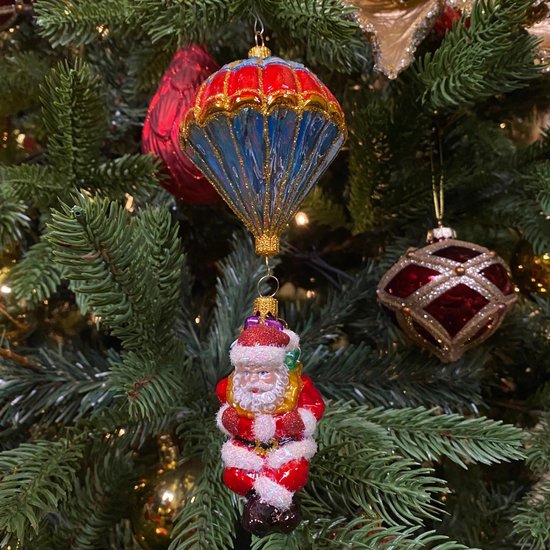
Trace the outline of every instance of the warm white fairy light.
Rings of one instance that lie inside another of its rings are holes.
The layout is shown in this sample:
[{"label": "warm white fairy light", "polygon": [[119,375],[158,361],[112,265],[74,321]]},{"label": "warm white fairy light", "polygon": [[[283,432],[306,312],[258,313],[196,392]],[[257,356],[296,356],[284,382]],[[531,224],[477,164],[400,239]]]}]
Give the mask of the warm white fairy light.
[{"label": "warm white fairy light", "polygon": [[12,292],[12,288],[6,285],[2,285],[1,287],[0,285],[0,292],[4,294],[9,294]]},{"label": "warm white fairy light", "polygon": [[304,226],[308,224],[309,224],[309,218],[305,212],[301,211],[296,214],[295,219],[296,224],[300,226]]}]

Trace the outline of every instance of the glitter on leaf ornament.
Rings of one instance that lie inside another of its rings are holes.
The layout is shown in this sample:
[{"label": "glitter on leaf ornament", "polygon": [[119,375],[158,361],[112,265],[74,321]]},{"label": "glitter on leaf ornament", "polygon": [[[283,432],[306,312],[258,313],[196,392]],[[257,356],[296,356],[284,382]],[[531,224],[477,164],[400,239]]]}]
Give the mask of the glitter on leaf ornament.
[{"label": "glitter on leaf ornament", "polygon": [[273,57],[265,46],[256,46],[250,50],[248,59],[233,62],[223,67],[204,82],[197,93],[193,108],[189,111],[182,126],[182,147],[222,196],[229,206],[256,238],[256,253],[266,256],[275,255],[279,249],[279,237],[290,219],[297,212],[302,201],[335,157],[345,140],[346,132],[342,109],[328,88],[310,71],[301,64]]},{"label": "glitter on leaf ornament", "polygon": [[473,348],[493,334],[500,324],[509,308],[517,299],[507,264],[493,252],[476,244],[455,239],[454,234],[449,228],[436,228],[427,246],[417,249],[411,249],[394,264],[382,278],[377,289],[379,301],[394,313],[399,326],[414,342],[433,353],[444,362],[457,361],[466,350]]},{"label": "glitter on leaf ornament", "polygon": [[32,0],[0,0],[0,32],[8,29],[16,23],[19,16],[32,10]]},{"label": "glitter on leaf ornament", "polygon": [[134,487],[135,493],[131,503],[131,521],[132,529],[135,539],[144,550],[166,550],[170,545],[173,526],[178,515],[188,502],[197,480],[203,469],[202,463],[196,459],[191,459],[180,465],[177,464],[178,454],[177,448],[170,437],[162,434],[159,438],[160,462],[149,475],[140,480]]},{"label": "glitter on leaf ornament", "polygon": [[392,79],[413,62],[415,49],[426,36],[441,13],[444,6],[444,0],[345,0],[345,3],[357,8],[356,18],[365,32],[369,34],[373,47],[375,59],[375,69]]},{"label": "glitter on leaf ornament", "polygon": [[176,198],[188,204],[212,204],[222,199],[204,176],[181,150],[179,143],[179,127],[187,111],[191,106],[197,90],[201,83],[219,67],[212,57],[200,46],[192,45],[177,51],[163,77],[149,107],[142,132],[142,152],[155,154],[161,158],[168,173],[169,178],[162,181],[162,185]]},{"label": "glitter on leaf ornament", "polygon": [[550,12],[548,9],[548,2],[544,2],[540,5],[547,8],[547,13],[539,20],[535,22],[529,27],[527,29],[530,34],[540,39],[540,43],[537,46],[538,54],[537,52],[536,63],[546,66],[542,70],[546,73],[550,71],[550,67],[548,66],[550,59]]},{"label": "glitter on leaf ornament", "polygon": [[531,246],[527,241],[520,241],[511,259],[511,265],[514,281],[523,292],[534,293],[544,296],[548,296],[550,292],[550,251],[539,255],[535,255]]}]

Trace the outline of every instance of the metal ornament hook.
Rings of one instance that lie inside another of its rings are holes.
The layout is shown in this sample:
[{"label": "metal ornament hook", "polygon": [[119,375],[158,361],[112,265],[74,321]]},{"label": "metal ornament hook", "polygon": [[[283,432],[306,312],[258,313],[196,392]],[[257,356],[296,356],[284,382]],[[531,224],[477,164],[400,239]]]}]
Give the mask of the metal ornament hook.
[{"label": "metal ornament hook", "polygon": [[265,46],[264,39],[264,32],[265,30],[263,22],[260,17],[256,14],[254,17],[254,26],[255,42],[256,46]]},{"label": "metal ornament hook", "polygon": [[[279,288],[279,280],[273,275],[270,273],[263,276],[258,280],[257,286],[258,294],[260,297],[274,297],[277,292],[278,292]],[[270,293],[263,294],[260,288],[261,284],[272,279],[275,283],[275,290]]]}]

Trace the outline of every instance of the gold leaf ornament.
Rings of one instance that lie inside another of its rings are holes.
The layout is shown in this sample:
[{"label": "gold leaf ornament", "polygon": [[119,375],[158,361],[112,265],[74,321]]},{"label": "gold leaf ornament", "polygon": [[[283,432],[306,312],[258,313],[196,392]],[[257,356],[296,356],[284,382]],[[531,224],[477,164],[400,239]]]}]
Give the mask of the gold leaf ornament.
[{"label": "gold leaf ornament", "polygon": [[550,72],[550,16],[549,3],[545,2],[540,5],[546,8],[546,13],[543,18],[539,20],[529,27],[527,29],[530,34],[539,38],[541,41],[538,46],[538,53],[536,61],[541,64],[548,65],[542,70],[546,73]]},{"label": "gold leaf ornament", "polygon": [[360,25],[370,36],[375,58],[375,70],[382,72],[389,78],[393,79],[413,62],[415,50],[431,29],[442,12],[445,4],[444,0],[345,0],[346,5],[357,7],[356,17]]}]

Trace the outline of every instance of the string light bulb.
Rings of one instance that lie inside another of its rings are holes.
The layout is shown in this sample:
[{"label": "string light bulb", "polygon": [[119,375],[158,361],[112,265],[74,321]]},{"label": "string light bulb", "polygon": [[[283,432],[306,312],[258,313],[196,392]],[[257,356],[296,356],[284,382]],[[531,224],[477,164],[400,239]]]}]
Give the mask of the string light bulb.
[{"label": "string light bulb", "polygon": [[299,211],[295,216],[295,221],[298,226],[305,226],[309,224],[309,218],[305,212],[301,211]]}]

